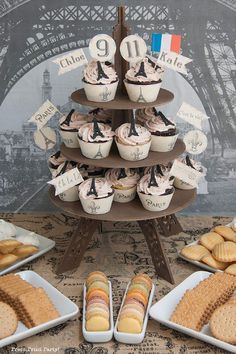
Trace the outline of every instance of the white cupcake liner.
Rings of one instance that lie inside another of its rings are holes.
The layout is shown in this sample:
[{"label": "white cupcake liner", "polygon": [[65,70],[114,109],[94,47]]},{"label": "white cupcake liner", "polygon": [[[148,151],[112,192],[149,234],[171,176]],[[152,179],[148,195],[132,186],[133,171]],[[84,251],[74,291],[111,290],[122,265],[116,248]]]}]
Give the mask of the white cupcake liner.
[{"label": "white cupcake liner", "polygon": [[144,85],[134,84],[130,83],[125,80],[124,79],[124,83],[130,100],[134,102],[152,102],[156,101],[157,98],[162,84],[162,83],[163,82]]},{"label": "white cupcake liner", "polygon": [[117,92],[118,81],[115,82],[110,84],[106,84],[96,85],[84,82],[84,89],[88,100],[95,102],[107,102],[112,100],[115,98],[116,90]]},{"label": "white cupcake liner", "polygon": [[138,194],[143,206],[146,210],[153,211],[157,212],[160,211],[167,209],[169,206],[174,193],[174,190],[173,193],[165,195],[158,196],[156,195],[149,195],[139,192],[138,193]]},{"label": "white cupcake liner", "polygon": [[151,139],[148,143],[141,145],[134,145],[136,146],[129,145],[125,145],[118,142],[116,138],[116,144],[120,155],[124,160],[133,161],[143,160],[143,159],[147,158],[150,149],[151,143]]},{"label": "white cupcake liner", "polygon": [[81,197],[80,198],[81,203],[84,211],[89,214],[104,214],[109,212],[111,208],[114,196],[114,192],[112,195],[106,198],[96,199],[85,199]]},{"label": "white cupcake liner", "polygon": [[173,150],[179,134],[177,134],[173,136],[161,136],[153,135],[152,133],[152,138],[150,150],[152,151],[159,152],[167,152]]},{"label": "white cupcake liner", "polygon": [[106,142],[102,142],[100,143],[96,142],[92,143],[90,142],[86,142],[78,138],[79,144],[80,144],[81,152],[85,157],[92,159],[102,159],[108,157],[110,150],[112,145],[113,139],[109,140]]},{"label": "white cupcake liner", "polygon": [[62,193],[59,194],[59,198],[64,201],[69,202],[73,202],[79,200],[78,186],[73,186],[75,187],[70,188]]},{"label": "white cupcake liner", "polygon": [[60,134],[63,141],[66,146],[70,148],[79,148],[79,144],[77,136],[78,136],[78,133],[76,132],[72,132],[68,131],[60,130]]},{"label": "white cupcake liner", "polygon": [[136,194],[136,191],[137,187],[135,186],[128,189],[118,189],[114,188],[114,200],[115,202],[126,203],[131,201],[135,198]]},{"label": "white cupcake liner", "polygon": [[191,185],[176,177],[175,176],[174,182],[174,186],[179,189],[186,190],[190,190],[195,188],[196,187],[192,186]]}]

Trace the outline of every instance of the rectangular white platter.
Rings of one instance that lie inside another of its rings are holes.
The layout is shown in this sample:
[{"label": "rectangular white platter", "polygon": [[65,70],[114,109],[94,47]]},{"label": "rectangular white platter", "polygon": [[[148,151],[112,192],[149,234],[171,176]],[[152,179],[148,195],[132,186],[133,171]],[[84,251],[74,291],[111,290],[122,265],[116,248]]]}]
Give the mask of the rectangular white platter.
[{"label": "rectangular white platter", "polygon": [[100,343],[107,342],[111,340],[113,336],[114,327],[113,314],[112,291],[112,286],[110,281],[108,281],[109,289],[109,302],[110,322],[110,327],[108,331],[100,331],[95,332],[89,331],[86,330],[86,284],[84,284],[83,295],[83,311],[82,328],[82,332],[84,337],[86,341],[94,343]]},{"label": "rectangular white platter", "polygon": [[140,344],[144,339],[146,331],[149,314],[149,310],[151,306],[153,297],[154,296],[155,288],[154,283],[150,292],[149,299],[146,310],[146,313],[144,318],[142,332],[137,334],[133,333],[129,333],[119,332],[117,329],[119,316],[124,303],[125,299],[130,283],[131,282],[129,282],[126,289],[122,302],[119,312],[116,322],[114,330],[114,336],[117,341],[122,343],[131,344]]},{"label": "rectangular white platter", "polygon": [[15,274],[21,275],[19,276],[28,282],[35,287],[39,287],[43,288],[58,311],[61,317],[40,325],[29,329],[20,322],[18,324],[15,334],[1,340],[0,341],[0,348],[24,339],[56,326],[63,323],[72,318],[76,316],[79,310],[77,305],[72,302],[48,282],[36,273],[32,271],[23,271]]},{"label": "rectangular white platter", "polygon": [[[181,254],[181,250],[178,250],[178,257],[194,265],[211,272],[218,272],[218,271],[222,272],[222,270],[217,269],[209,266],[209,265],[203,263],[203,262],[191,260],[185,257]],[[191,243],[186,246],[190,246],[199,244],[199,241],[195,241]],[[231,223],[230,223],[225,226],[231,226]]]},{"label": "rectangular white platter", "polygon": [[[0,269],[0,276],[10,272],[35,259],[46,253],[50,250],[55,246],[55,241],[49,239],[43,236],[36,234],[39,240],[39,251],[36,253],[26,258],[22,259],[3,269]],[[18,236],[28,234],[32,232],[17,226],[13,225],[16,227],[17,231],[16,236]]]},{"label": "rectangular white platter", "polygon": [[227,343],[219,340],[212,336],[210,332],[209,325],[205,325],[200,332],[190,329],[175,323],[169,320],[175,308],[179,302],[186,291],[194,287],[201,281],[208,277],[213,273],[203,271],[199,271],[194,273],[187,278],[180,284],[159,301],[151,307],[149,313],[152,318],[166,326],[193,337],[223,349],[232,353],[236,353],[236,346]]}]

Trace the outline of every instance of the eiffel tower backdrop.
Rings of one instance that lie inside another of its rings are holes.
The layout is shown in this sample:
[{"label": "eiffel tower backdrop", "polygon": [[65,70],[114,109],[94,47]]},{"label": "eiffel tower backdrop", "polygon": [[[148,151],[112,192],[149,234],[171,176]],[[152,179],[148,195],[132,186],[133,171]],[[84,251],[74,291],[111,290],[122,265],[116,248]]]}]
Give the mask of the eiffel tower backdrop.
[{"label": "eiffel tower backdrop", "polygon": [[[57,56],[77,48],[86,48],[90,39],[97,33],[111,33],[111,28],[116,22],[117,11],[116,6],[122,2],[103,0],[101,4],[89,0],[0,0],[0,143],[0,206],[2,210],[14,211],[19,210],[45,210],[49,207],[45,185],[48,178],[45,153],[41,151],[34,145],[32,137],[34,126],[26,122],[46,98],[51,99],[54,104],[58,106],[61,112],[66,112],[74,105],[68,97],[71,91],[81,87],[82,69],[58,77],[56,65],[51,62]],[[175,92],[176,98],[173,104],[164,108],[164,112],[174,115],[181,101],[185,100],[197,108],[204,110],[210,118],[205,131],[208,137],[208,149],[198,157],[207,168],[207,186],[208,194],[200,195],[188,212],[234,213],[235,209],[236,191],[236,115],[235,111],[236,97],[235,93],[236,79],[235,22],[236,0],[165,0],[143,1],[122,1],[127,4],[126,19],[133,33],[138,33],[150,46],[152,32],[173,33],[182,34],[182,50],[184,55],[193,59],[193,63],[189,64],[190,73],[187,77],[167,71],[165,86]],[[191,126],[178,121],[180,130],[184,132],[190,130]],[[19,182],[14,176],[14,170],[22,173]],[[55,119],[49,123],[54,128],[57,123]],[[32,167],[32,163],[36,164],[38,172]],[[19,190],[24,192],[18,196]]]}]

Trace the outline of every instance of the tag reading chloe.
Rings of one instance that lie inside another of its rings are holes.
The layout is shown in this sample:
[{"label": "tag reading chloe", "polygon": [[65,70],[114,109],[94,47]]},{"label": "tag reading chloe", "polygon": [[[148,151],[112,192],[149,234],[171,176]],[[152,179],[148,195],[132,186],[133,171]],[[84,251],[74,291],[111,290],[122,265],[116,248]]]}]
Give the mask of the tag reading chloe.
[{"label": "tag reading chloe", "polygon": [[175,160],[170,171],[170,175],[174,176],[189,184],[194,187],[197,187],[199,179],[201,178],[203,174],[196,170],[177,160]]},{"label": "tag reading chloe", "polygon": [[83,180],[83,178],[80,173],[77,167],[73,169],[72,169],[57,177],[47,183],[55,186],[55,196],[59,195],[59,194],[64,192],[69,189],[82,182]]},{"label": "tag reading chloe", "polygon": [[169,52],[165,50],[162,50],[159,55],[158,60],[157,58],[157,63],[161,65],[181,73],[186,74],[187,74],[187,71],[185,65],[193,61],[193,60],[181,55],[174,52]]},{"label": "tag reading chloe", "polygon": [[48,100],[46,100],[43,104],[38,110],[29,120],[29,122],[33,122],[37,124],[37,129],[40,130],[51,118],[56,112],[59,112],[57,108]]},{"label": "tag reading chloe", "polygon": [[59,66],[59,70],[58,75],[60,75],[70,71],[88,63],[87,59],[83,50],[81,49],[79,49],[62,56],[52,61],[55,63]]},{"label": "tag reading chloe", "polygon": [[205,119],[206,120],[210,118],[202,112],[198,110],[189,104],[185,102],[183,102],[177,113],[178,118],[179,117],[190,124],[201,130],[202,128],[202,123]]}]

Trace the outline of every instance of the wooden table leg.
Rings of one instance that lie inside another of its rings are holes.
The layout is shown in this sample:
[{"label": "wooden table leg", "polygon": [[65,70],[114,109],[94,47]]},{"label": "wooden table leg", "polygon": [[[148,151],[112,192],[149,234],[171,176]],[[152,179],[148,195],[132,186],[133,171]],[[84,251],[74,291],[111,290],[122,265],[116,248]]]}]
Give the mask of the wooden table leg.
[{"label": "wooden table leg", "polygon": [[166,256],[161,240],[161,236],[158,231],[157,222],[154,218],[153,220],[137,221],[146,239],[147,243],[157,275],[158,275],[172,284],[174,284],[174,279],[170,267],[169,262]]},{"label": "wooden table leg", "polygon": [[156,220],[164,236],[169,236],[173,235],[178,234],[183,231],[182,227],[174,213],[171,215],[166,216],[156,219]]},{"label": "wooden table leg", "polygon": [[102,221],[94,220],[90,219],[80,218],[78,222],[78,225],[71,239],[70,243],[65,252],[61,261],[58,265],[56,272],[58,274],[60,274],[78,267],[81,261],[91,239],[95,231],[100,225]]}]

